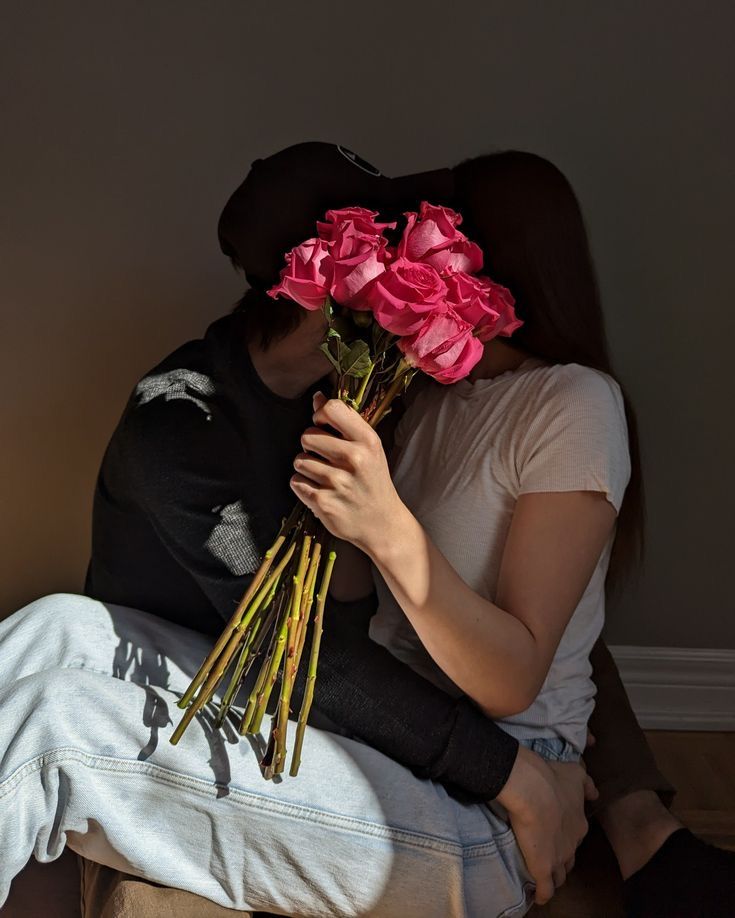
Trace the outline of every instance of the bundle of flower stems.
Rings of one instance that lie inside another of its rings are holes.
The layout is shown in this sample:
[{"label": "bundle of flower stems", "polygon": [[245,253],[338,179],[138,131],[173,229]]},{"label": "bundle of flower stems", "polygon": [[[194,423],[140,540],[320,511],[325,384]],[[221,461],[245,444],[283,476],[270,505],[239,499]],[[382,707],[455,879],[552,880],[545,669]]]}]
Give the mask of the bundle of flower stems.
[{"label": "bundle of flower stems", "polygon": [[[218,687],[228,681],[220,704],[215,726],[221,727],[250,671],[256,664],[260,667],[240,720],[239,734],[258,734],[276,685],[280,684],[278,700],[272,719],[270,737],[261,765],[266,779],[282,773],[286,766],[288,725],[293,688],[302,659],[309,628],[312,632],[305,689],[297,724],[290,769],[292,777],[298,774],[306,725],[313,700],[325,606],[336,556],[330,535],[308,509],[299,503],[283,523],[277,539],[266,553],[247,590],[220,637],[178,704],[186,712],[170,739],[176,745],[194,716],[210,703]],[[327,309],[330,324],[323,350],[337,371],[336,396],[352,406],[374,427],[386,415],[393,400],[401,393],[416,372],[402,358],[393,337],[375,325],[371,337],[372,348],[363,338],[345,343],[346,322],[333,321],[331,308]]]},{"label": "bundle of flower stems", "polygon": [[291,695],[316,600],[307,684],[301,708],[291,769],[293,775],[297,774],[306,723],[311,705],[316,675],[324,609],[336,553],[329,549],[324,530],[306,509],[298,507],[284,523],[277,539],[268,551],[232,617],[179,703],[186,711],[170,741],[176,744],[193,717],[212,699],[216,690],[229,677],[216,720],[217,727],[222,725],[242,684],[256,661],[261,661],[260,669],[240,721],[240,734],[259,733],[273,690],[280,678],[280,695],[273,721],[269,746],[263,765],[268,776],[280,774],[285,766],[287,730]]}]

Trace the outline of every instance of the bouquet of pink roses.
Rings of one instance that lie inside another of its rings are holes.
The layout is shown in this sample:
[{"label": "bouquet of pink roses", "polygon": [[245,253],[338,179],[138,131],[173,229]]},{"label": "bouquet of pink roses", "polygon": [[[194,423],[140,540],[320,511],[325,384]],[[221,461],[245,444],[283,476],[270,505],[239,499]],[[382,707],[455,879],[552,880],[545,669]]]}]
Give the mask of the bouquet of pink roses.
[{"label": "bouquet of pink roses", "polygon": [[[336,373],[336,397],[351,405],[374,428],[419,370],[445,385],[466,377],[482,355],[483,343],[498,335],[509,336],[522,324],[516,317],[510,291],[478,273],[484,264],[481,249],[460,231],[461,215],[445,207],[422,203],[418,212],[405,213],[406,224],[394,245],[397,223],[378,223],[376,213],[358,206],[328,211],[315,236],[288,252],[279,284],[268,291],[272,297],[285,296],[309,310],[324,310],[327,331],[321,347]],[[308,509],[299,503],[283,524],[238,607],[178,705],[186,710],[170,741],[175,745],[196,713],[210,701],[219,684],[229,675],[229,682],[221,702],[217,722],[221,726],[243,682],[257,660],[260,667],[239,725],[241,734],[258,733],[276,683],[281,683],[264,762],[266,778],[282,772],[285,767],[291,694],[310,626],[313,630],[306,687],[298,721],[290,774],[297,775],[305,729],[313,697],[324,611],[335,556],[330,535]]]}]

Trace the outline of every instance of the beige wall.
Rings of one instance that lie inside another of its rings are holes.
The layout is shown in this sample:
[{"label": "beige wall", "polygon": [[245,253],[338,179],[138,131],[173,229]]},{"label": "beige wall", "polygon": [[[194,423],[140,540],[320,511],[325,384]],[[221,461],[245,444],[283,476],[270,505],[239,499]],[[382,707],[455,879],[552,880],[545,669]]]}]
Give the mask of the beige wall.
[{"label": "beige wall", "polygon": [[158,358],[228,309],[240,286],[216,246],[215,225],[220,206],[254,157],[301,139],[336,139],[358,151],[390,173],[431,167],[495,147],[522,147],[550,156],[568,173],[581,198],[591,230],[617,364],[640,412],[650,501],[650,557],[644,581],[610,615],[609,636],[616,643],[735,647],[733,528],[735,524],[732,353],[733,332],[732,227],[733,214],[732,4],[728,2],[476,2],[266,3],[249,0],[64,3],[30,1],[5,5],[0,63],[3,100],[0,150],[2,273],[2,495],[0,607],[6,612],[47,591],[80,589],[88,549],[90,498],[101,453],[133,383]]}]

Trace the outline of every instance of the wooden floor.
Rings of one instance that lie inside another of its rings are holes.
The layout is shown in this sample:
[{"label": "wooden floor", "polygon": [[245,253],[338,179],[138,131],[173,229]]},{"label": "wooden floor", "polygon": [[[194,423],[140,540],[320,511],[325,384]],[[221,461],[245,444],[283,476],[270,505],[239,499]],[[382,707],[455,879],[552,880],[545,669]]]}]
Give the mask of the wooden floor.
[{"label": "wooden floor", "polygon": [[695,834],[714,844],[735,850],[735,733],[647,732],[648,738],[661,769],[677,790],[673,811]]}]

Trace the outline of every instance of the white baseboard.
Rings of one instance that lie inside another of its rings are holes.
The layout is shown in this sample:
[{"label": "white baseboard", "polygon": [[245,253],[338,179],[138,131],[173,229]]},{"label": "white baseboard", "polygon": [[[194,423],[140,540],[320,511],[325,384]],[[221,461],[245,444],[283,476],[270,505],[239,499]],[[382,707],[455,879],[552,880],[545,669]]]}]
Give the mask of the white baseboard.
[{"label": "white baseboard", "polygon": [[611,650],[619,669],[634,710],[642,726],[647,729],[735,731],[735,650],[658,647],[610,646]]}]

